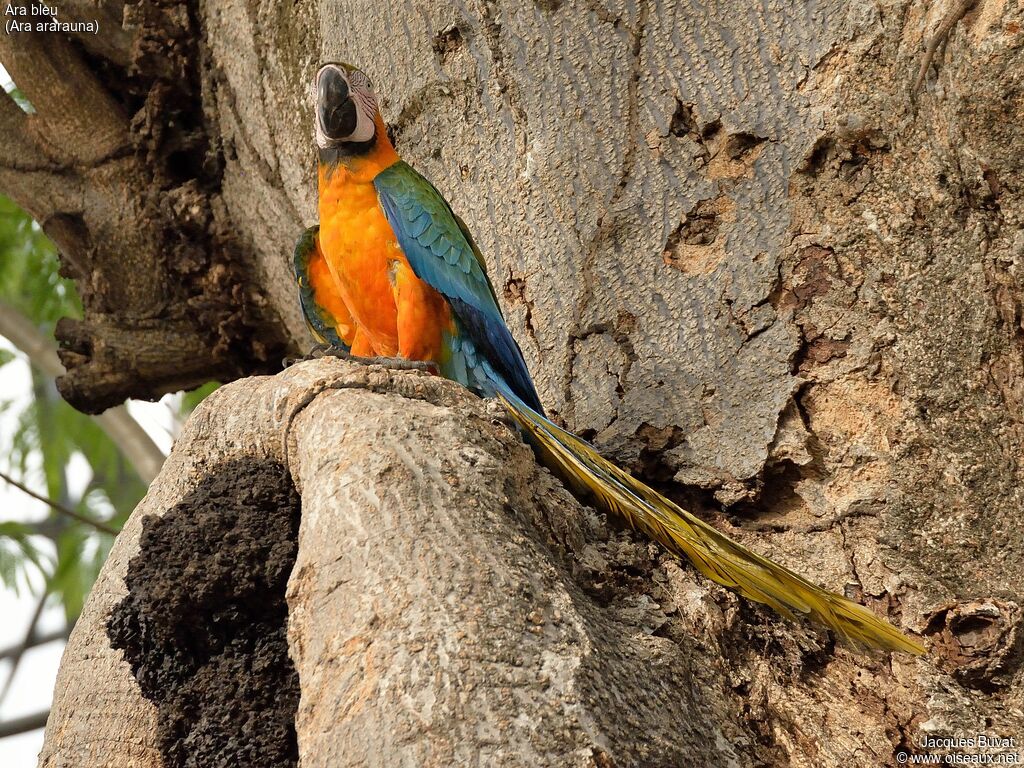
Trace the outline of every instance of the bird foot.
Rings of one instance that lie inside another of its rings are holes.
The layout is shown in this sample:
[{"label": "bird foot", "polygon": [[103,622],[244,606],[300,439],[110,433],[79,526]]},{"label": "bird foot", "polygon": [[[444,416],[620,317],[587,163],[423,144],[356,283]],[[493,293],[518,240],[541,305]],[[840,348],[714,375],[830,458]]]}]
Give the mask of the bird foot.
[{"label": "bird foot", "polygon": [[287,368],[297,363],[314,359],[324,355],[331,347],[327,344],[320,343],[313,346],[305,356],[296,358],[286,357],[282,359],[282,368]]},{"label": "bird foot", "polygon": [[416,370],[431,373],[436,373],[437,369],[434,363],[427,361],[412,360],[398,357],[364,357],[350,356],[350,359],[354,362],[365,365],[376,365],[397,370]]},{"label": "bird foot", "polygon": [[397,357],[385,357],[381,356],[369,357],[358,356],[343,348],[320,345],[320,349],[314,348],[309,355],[316,357],[335,357],[363,365],[374,365],[399,370],[418,370],[436,374],[436,367],[432,362],[415,360]]}]

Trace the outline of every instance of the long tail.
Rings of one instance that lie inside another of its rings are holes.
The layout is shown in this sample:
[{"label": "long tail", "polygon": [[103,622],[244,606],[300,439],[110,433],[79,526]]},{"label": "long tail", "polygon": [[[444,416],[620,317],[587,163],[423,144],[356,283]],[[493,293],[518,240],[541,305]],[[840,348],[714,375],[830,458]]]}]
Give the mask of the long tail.
[{"label": "long tail", "polygon": [[903,651],[914,654],[924,654],[924,648],[863,606],[813,584],[790,570],[747,549],[600,456],[592,446],[543,417],[512,394],[498,395],[539,452],[546,466],[573,485],[577,491],[592,494],[604,508],[620,516],[679,556],[685,557],[706,576],[748,598],[768,605],[787,617],[802,614],[831,628],[853,645]]}]

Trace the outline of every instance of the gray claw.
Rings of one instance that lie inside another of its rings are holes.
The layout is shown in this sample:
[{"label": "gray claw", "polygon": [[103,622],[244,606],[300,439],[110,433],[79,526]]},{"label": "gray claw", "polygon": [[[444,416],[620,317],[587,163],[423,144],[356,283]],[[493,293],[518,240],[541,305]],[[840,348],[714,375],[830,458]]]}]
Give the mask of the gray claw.
[{"label": "gray claw", "polygon": [[348,356],[347,351],[336,348],[332,348],[329,344],[319,343],[313,346],[305,356],[296,358],[286,357],[282,359],[282,367],[287,368],[297,363],[315,359],[331,353],[332,349],[337,350],[337,356]]},{"label": "gray claw", "polygon": [[334,357],[345,360],[354,359],[349,350],[343,347],[334,346],[327,344],[317,344],[310,352],[311,358]]},{"label": "gray claw", "polygon": [[351,361],[366,365],[377,365],[391,369],[402,370],[416,370],[428,372],[432,372],[436,367],[433,363],[426,361],[413,360],[396,357],[364,357],[350,356]]},{"label": "gray claw", "polygon": [[334,357],[363,365],[375,365],[398,370],[416,370],[428,372],[436,371],[436,367],[433,363],[426,361],[413,360],[397,357],[385,357],[381,356],[365,357],[352,355],[348,349],[324,344],[319,344],[312,348],[305,359],[314,359],[324,357]]}]

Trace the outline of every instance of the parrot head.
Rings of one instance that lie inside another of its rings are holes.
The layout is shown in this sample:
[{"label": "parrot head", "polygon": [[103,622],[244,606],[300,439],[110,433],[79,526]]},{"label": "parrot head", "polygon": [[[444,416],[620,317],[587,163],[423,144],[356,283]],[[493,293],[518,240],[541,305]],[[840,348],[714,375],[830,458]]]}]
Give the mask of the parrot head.
[{"label": "parrot head", "polygon": [[329,62],[321,66],[316,75],[314,83],[316,106],[316,141],[319,149],[357,152],[361,149],[372,146],[376,131],[377,101],[370,80],[363,72],[348,64]]}]

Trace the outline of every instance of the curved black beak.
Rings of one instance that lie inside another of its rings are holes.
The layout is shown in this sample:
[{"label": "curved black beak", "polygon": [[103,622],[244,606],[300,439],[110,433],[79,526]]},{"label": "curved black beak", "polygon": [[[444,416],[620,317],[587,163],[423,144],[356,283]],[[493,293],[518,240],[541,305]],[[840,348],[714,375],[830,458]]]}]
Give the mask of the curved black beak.
[{"label": "curved black beak", "polygon": [[317,87],[317,112],[321,130],[328,139],[339,141],[346,139],[355,131],[357,123],[356,105],[350,97],[348,83],[338,67],[328,66],[321,72]]}]

